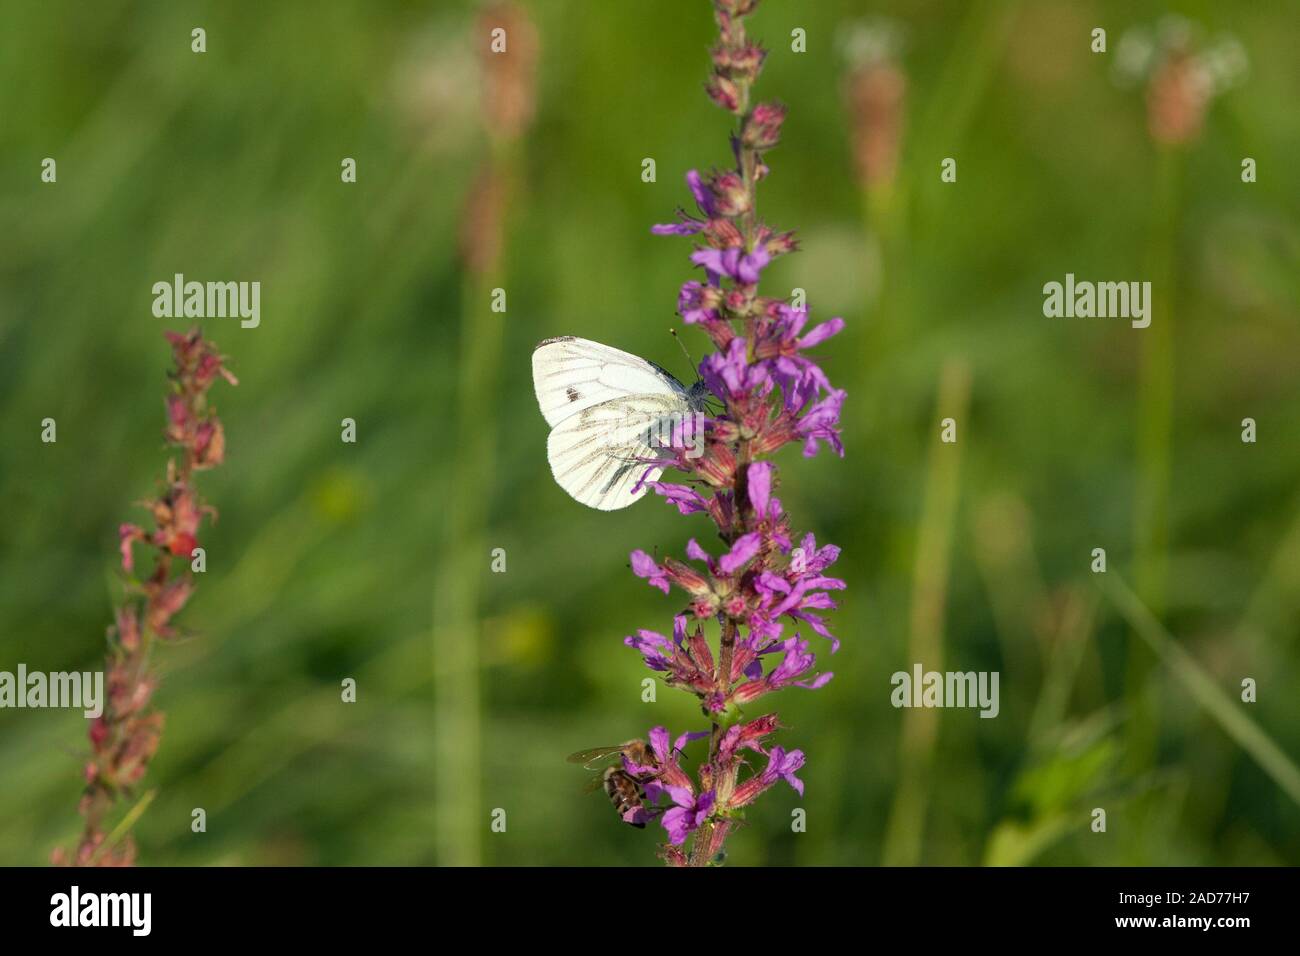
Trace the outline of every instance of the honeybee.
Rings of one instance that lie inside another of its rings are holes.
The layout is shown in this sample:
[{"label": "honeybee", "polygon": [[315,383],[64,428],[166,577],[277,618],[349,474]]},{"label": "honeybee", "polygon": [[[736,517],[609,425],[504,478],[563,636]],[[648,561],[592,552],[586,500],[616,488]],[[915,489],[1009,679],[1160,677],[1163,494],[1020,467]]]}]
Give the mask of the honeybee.
[{"label": "honeybee", "polygon": [[[628,813],[645,808],[645,795],[641,784],[658,776],[658,770],[642,775],[635,775],[627,771],[620,762],[609,765],[585,788],[588,793],[601,786],[621,819]],[[627,756],[630,762],[639,767],[657,767],[658,763],[648,745],[642,740],[637,739],[618,745],[593,748],[572,754],[566,759],[570,762],[582,764],[586,770],[596,770],[600,762],[614,756]],[[644,828],[646,823],[623,820],[633,827]]]}]

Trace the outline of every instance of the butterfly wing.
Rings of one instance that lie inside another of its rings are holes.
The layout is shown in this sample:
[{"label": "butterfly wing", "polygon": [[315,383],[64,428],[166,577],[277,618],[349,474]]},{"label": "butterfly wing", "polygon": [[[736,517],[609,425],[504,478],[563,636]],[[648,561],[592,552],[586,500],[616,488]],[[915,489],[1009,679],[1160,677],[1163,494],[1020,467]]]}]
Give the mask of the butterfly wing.
[{"label": "butterfly wing", "polygon": [[565,419],[553,428],[548,439],[548,458],[556,481],[579,502],[599,510],[617,510],[632,504],[646,492],[643,481],[656,481],[663,470],[652,463],[662,453],[655,445],[655,436],[667,433],[672,420],[689,412],[689,406],[675,395],[633,395],[592,406]]},{"label": "butterfly wing", "polygon": [[599,510],[617,510],[632,504],[646,492],[642,482],[656,480],[663,470],[651,464],[660,454],[655,445],[657,437],[668,433],[672,422],[693,411],[688,392],[669,372],[636,356],[584,339],[567,337],[541,342],[533,356],[534,383],[541,411],[553,427],[548,440],[548,459],[557,483],[579,502]]},{"label": "butterfly wing", "polygon": [[677,395],[685,399],[687,391],[675,377],[657,365],[632,354],[582,338],[568,336],[545,340],[535,348],[532,361],[535,390],[540,409],[551,427],[585,409],[607,401],[637,395]]}]

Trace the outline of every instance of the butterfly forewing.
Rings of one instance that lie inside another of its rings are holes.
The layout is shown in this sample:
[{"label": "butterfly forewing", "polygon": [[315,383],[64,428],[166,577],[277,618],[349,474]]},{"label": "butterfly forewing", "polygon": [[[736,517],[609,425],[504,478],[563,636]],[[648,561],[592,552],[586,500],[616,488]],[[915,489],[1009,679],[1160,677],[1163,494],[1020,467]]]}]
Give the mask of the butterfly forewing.
[{"label": "butterfly forewing", "polygon": [[534,351],[532,361],[535,390],[540,409],[548,423],[553,426],[582,410],[610,400],[645,394],[687,396],[687,390],[671,374],[653,363],[626,352],[588,340],[575,337],[561,337],[541,342]]}]

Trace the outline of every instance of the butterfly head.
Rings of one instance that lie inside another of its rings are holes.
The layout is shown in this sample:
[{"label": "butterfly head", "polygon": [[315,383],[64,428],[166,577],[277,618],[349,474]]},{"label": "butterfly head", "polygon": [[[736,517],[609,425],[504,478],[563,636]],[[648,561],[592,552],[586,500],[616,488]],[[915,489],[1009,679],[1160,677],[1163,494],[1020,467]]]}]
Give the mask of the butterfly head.
[{"label": "butterfly head", "polygon": [[688,391],[688,397],[692,410],[699,412],[710,412],[710,403],[714,401],[713,394],[703,379],[695,382]]}]

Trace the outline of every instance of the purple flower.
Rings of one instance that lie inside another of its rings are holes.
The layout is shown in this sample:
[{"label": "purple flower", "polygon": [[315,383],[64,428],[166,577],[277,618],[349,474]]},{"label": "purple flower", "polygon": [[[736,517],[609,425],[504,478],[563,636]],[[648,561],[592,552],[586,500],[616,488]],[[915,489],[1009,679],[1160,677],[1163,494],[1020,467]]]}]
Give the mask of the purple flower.
[{"label": "purple flower", "polygon": [[647,483],[656,493],[662,496],[678,508],[680,514],[684,515],[700,512],[708,511],[708,502],[693,488],[689,486],[659,481]]},{"label": "purple flower", "polygon": [[632,495],[638,495],[642,492],[643,488],[653,480],[651,476],[654,476],[661,471],[663,466],[662,461],[659,462],[644,469],[631,489]]},{"label": "purple flower", "polygon": [[705,267],[710,283],[716,284],[720,277],[725,276],[747,285],[757,284],[761,271],[770,261],[771,257],[765,246],[761,246],[748,253],[737,247],[722,249],[709,248],[696,250],[690,257],[694,264]]},{"label": "purple flower", "polygon": [[711,353],[701,363],[700,372],[709,389],[721,400],[739,403],[747,400],[756,393],[761,393],[768,384],[768,377],[764,366],[749,363],[746,354],[746,342],[744,338],[737,337],[731,340],[724,352]]},{"label": "purple flower", "polygon": [[747,472],[748,492],[750,503],[759,514],[766,514],[769,508],[774,470],[774,466],[769,462],[764,461],[751,464]]},{"label": "purple flower", "polygon": [[711,219],[717,214],[715,199],[697,170],[690,170],[686,175],[687,184],[695,199],[698,208],[704,219],[698,219],[679,209],[678,213],[679,221],[675,223],[654,225],[651,230],[654,235],[693,235],[703,230]]},{"label": "purple flower", "polygon": [[846,395],[844,390],[835,390],[820,402],[815,405],[800,419],[796,428],[796,433],[805,440],[803,457],[814,457],[819,449],[819,441],[824,441],[842,458],[844,454],[844,448],[840,439],[838,427],[841,408]]},{"label": "purple flower", "polygon": [[621,818],[625,823],[635,826],[644,826],[654,815],[652,810],[644,806],[638,806],[628,809],[622,813]]},{"label": "purple flower", "polygon": [[718,748],[719,759],[724,762],[729,762],[738,751],[745,749],[763,752],[761,743],[763,738],[777,730],[777,718],[775,714],[769,714],[743,724],[735,724],[725,732]]},{"label": "purple flower", "polygon": [[704,223],[689,217],[685,212],[680,212],[681,221],[677,223],[655,224],[650,228],[653,235],[692,235],[704,228]]},{"label": "purple flower", "polygon": [[797,413],[801,410],[822,391],[831,391],[831,384],[822,369],[811,361],[801,357],[782,357],[768,361],[768,367],[772,378],[782,389],[784,407],[789,411]]},{"label": "purple flower", "polygon": [[651,669],[659,671],[666,671],[670,669],[673,645],[667,638],[655,632],[644,629],[639,629],[635,637],[631,636],[625,637],[624,644],[643,654],[646,663]]},{"label": "purple flower", "polygon": [[783,779],[802,797],[804,790],[803,782],[794,774],[804,765],[804,755],[801,750],[793,750],[787,753],[783,748],[776,746],[771,749],[767,766],[759,773],[752,776],[736,788],[729,803],[733,807],[745,806],[773,785],[779,779]]},{"label": "purple flower", "polygon": [[801,410],[821,392],[831,392],[832,387],[824,372],[817,364],[799,353],[830,338],[843,329],[845,320],[837,317],[815,327],[806,335],[799,335],[808,318],[808,310],[792,308],[781,303],[778,307],[776,320],[768,326],[755,350],[756,356],[764,362],[771,376],[782,388],[785,408],[793,413]]},{"label": "purple flower", "polygon": [[669,593],[670,587],[669,579],[666,571],[647,554],[639,549],[632,552],[630,557],[633,572],[639,577],[645,578],[652,586],[657,587],[665,594]]},{"label": "purple flower", "polygon": [[645,786],[647,799],[654,803],[671,788],[683,788],[690,790],[693,786],[689,777],[678,763],[676,755],[692,740],[709,736],[709,732],[686,733],[679,736],[670,748],[668,730],[658,725],[649,732],[648,739],[656,765],[652,767],[635,767],[624,756],[624,768],[635,776],[655,776]]},{"label": "purple flower", "polygon": [[[800,554],[793,560],[791,569],[794,573],[806,576],[819,575],[838,560],[841,550],[838,546],[830,544],[817,548],[815,535],[810,532],[806,534],[800,543]],[[841,581],[836,581],[834,587],[843,588],[845,584]]]},{"label": "purple flower", "polygon": [[783,660],[768,674],[757,679],[753,679],[737,688],[733,695],[735,702],[742,706],[766,694],[788,686],[794,686],[806,689],[818,689],[830,681],[834,675],[830,672],[819,674],[810,679],[798,679],[815,667],[816,656],[808,650],[809,642],[796,635],[788,640],[759,652],[784,651]]},{"label": "purple flower", "polygon": [[683,750],[689,742],[711,735],[708,731],[696,732],[689,732],[679,735],[674,742],[670,751],[668,747],[669,734],[665,727],[657,726],[651,730],[648,738],[653,752],[661,764],[675,763],[675,754]]},{"label": "purple flower", "polygon": [[753,462],[749,467],[747,474],[749,500],[755,514],[755,518],[761,531],[765,534],[784,552],[788,552],[792,546],[780,500],[771,496],[775,468],[770,461]]},{"label": "purple flower", "polygon": [[776,648],[784,652],[782,662],[767,675],[766,681],[772,690],[788,685],[792,685],[810,689],[817,689],[829,682],[833,675],[829,673],[821,674],[810,680],[796,680],[815,666],[816,656],[809,651],[809,641],[801,639],[797,634]]},{"label": "purple flower", "polygon": [[780,310],[780,317],[774,327],[785,351],[800,350],[811,348],[836,335],[843,329],[845,324],[842,318],[836,317],[816,326],[805,335],[800,334],[809,317],[808,309],[783,306]]},{"label": "purple flower", "polygon": [[716,305],[711,305],[709,288],[694,279],[683,284],[679,292],[678,301],[678,311],[687,324],[695,324],[717,319]]},{"label": "purple flower", "polygon": [[795,771],[801,769],[805,762],[804,755],[801,750],[794,750],[787,753],[780,747],[772,747],[769,762],[761,776],[765,779],[769,779],[774,783],[777,778],[783,779],[790,786],[802,797],[804,792],[804,786],[801,780],[795,776]]},{"label": "purple flower", "polygon": [[678,212],[680,219],[679,223],[655,224],[650,228],[653,235],[680,235],[684,236],[696,234],[705,227],[705,223],[691,217],[683,211]]},{"label": "purple flower", "polygon": [[717,214],[716,203],[712,193],[697,170],[689,170],[685,177],[689,188],[701,212],[706,219],[713,219]]},{"label": "purple flower", "polygon": [[624,644],[641,653],[648,668],[666,673],[665,681],[671,685],[684,686],[703,698],[716,692],[712,654],[697,625],[695,633],[688,634],[686,615],[677,615],[674,620],[674,634],[671,640],[656,632],[640,628],[636,635],[625,637]]},{"label": "purple flower", "polygon": [[761,549],[762,537],[757,531],[742,536],[734,542],[729,552],[719,560],[718,565],[723,574],[733,575],[756,556]]},{"label": "purple flower", "polygon": [[715,791],[709,790],[697,796],[689,788],[679,787],[668,787],[666,791],[676,806],[668,810],[662,817],[662,824],[669,834],[669,841],[676,846],[682,844],[690,832],[694,831],[709,817],[716,799]]},{"label": "purple flower", "polygon": [[715,559],[699,545],[694,538],[689,539],[686,549],[687,556],[694,560],[704,562],[713,576],[718,577],[734,575],[760,552],[762,537],[757,531],[740,536],[732,545],[729,551],[719,559]]},{"label": "purple flower", "polygon": [[765,571],[758,576],[755,585],[761,596],[759,609],[756,615],[771,623],[784,614],[809,624],[816,633],[832,641],[832,653],[838,650],[839,641],[833,637],[816,611],[834,609],[836,605],[826,592],[846,588],[845,581],[821,574],[839,557],[840,549],[833,545],[827,545],[820,549],[816,547],[815,537],[809,532],[804,538],[792,559],[791,565],[781,573]]},{"label": "purple flower", "polygon": [[[636,575],[645,579],[653,586],[668,594],[674,585],[690,595],[696,615],[702,619],[716,614],[718,597],[713,584],[709,577],[682,561],[669,557],[658,563],[643,551],[638,550],[631,553],[631,566]],[[687,553],[690,557],[708,562],[710,571],[716,574],[716,564],[692,538],[688,543]]]},{"label": "purple flower", "polygon": [[724,298],[723,290],[715,283],[707,284],[691,279],[679,288],[677,310],[687,324],[701,326],[716,346],[723,347],[736,335],[730,323],[722,318],[720,311]]},{"label": "purple flower", "polygon": [[[732,684],[744,677],[750,680],[757,680],[762,676],[763,666],[758,657],[780,647],[779,640],[783,625],[779,623],[759,625],[763,620],[760,615],[754,615],[751,619],[750,633],[745,637],[737,641],[733,653],[733,663],[731,677]],[[727,704],[724,698],[722,706]]]}]

